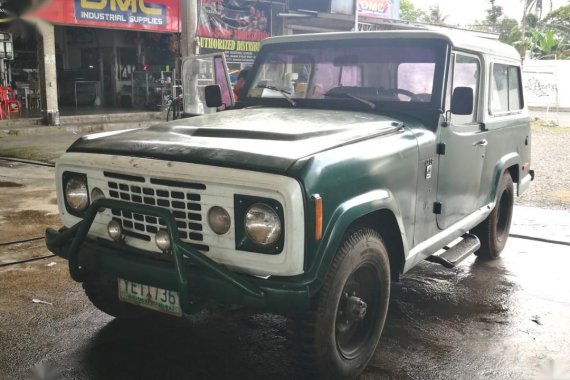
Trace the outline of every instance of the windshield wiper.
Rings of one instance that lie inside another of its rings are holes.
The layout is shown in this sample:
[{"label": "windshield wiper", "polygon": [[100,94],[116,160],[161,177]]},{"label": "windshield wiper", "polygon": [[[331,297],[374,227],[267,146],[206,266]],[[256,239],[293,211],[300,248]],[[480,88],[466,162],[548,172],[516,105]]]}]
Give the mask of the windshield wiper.
[{"label": "windshield wiper", "polygon": [[258,84],[255,88],[260,88],[267,89],[280,92],[285,99],[294,107],[296,107],[297,103],[296,102],[291,96],[291,92],[287,91],[288,90],[281,89],[271,85]]},{"label": "windshield wiper", "polygon": [[341,98],[343,97],[347,97],[353,99],[362,103],[369,106],[372,109],[376,109],[376,104],[371,101],[368,100],[350,93],[346,92],[347,93],[329,94],[325,94],[325,96]]},{"label": "windshield wiper", "polygon": [[376,104],[371,101],[368,100],[354,95],[350,93],[346,93],[346,96],[358,101],[369,106],[370,106],[371,109],[375,109],[376,108]]}]

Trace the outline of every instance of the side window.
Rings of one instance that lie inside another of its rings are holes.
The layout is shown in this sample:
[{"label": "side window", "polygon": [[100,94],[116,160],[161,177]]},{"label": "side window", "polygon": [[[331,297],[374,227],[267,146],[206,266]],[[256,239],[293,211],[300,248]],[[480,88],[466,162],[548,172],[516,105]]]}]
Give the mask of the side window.
[{"label": "side window", "polygon": [[523,109],[522,88],[521,83],[520,68],[515,66],[509,66],[508,74],[509,90],[509,111],[514,111]]},{"label": "side window", "polygon": [[490,113],[494,115],[518,111],[523,108],[523,104],[521,88],[520,70],[519,67],[496,63],[493,64],[491,82],[490,107]]},{"label": "side window", "polygon": [[455,124],[465,124],[472,123],[476,121],[480,76],[480,65],[477,57],[457,53],[455,57],[455,61],[453,67],[452,92],[459,87],[469,87],[473,89],[474,97],[473,112],[469,115],[451,115],[451,122]]}]

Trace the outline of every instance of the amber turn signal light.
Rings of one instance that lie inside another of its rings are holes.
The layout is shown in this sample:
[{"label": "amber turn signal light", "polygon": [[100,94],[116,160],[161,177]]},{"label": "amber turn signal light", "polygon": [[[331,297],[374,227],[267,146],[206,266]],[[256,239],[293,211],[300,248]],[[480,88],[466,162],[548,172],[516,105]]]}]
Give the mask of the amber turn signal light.
[{"label": "amber turn signal light", "polygon": [[317,194],[313,195],[313,196],[315,207],[315,240],[319,241],[322,237],[323,218],[322,215],[323,210],[322,207],[322,197]]}]

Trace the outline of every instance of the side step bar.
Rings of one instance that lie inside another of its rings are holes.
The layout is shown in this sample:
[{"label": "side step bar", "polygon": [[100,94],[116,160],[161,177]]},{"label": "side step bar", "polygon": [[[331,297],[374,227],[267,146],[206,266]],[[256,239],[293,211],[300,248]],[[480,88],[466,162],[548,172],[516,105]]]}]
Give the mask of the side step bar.
[{"label": "side step bar", "polygon": [[447,268],[452,268],[465,259],[480,248],[481,244],[477,236],[470,234],[465,234],[462,241],[450,248],[446,246],[444,249],[447,250],[439,255],[432,255],[426,258],[427,261],[440,264]]}]

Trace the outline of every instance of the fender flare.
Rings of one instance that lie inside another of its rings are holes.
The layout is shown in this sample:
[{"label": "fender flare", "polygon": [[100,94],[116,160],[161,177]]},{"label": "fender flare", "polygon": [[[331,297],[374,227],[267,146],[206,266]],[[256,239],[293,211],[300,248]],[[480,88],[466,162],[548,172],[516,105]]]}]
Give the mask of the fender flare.
[{"label": "fender flare", "polygon": [[517,169],[517,176],[520,176],[520,166],[521,158],[519,154],[515,152],[513,152],[504,156],[499,160],[495,166],[494,170],[492,188],[490,200],[495,204],[496,204],[498,194],[497,193],[501,180],[503,173],[510,167],[516,165]]},{"label": "fender flare", "polygon": [[319,247],[315,256],[316,258],[309,271],[315,273],[318,280],[322,283],[341,243],[345,233],[352,223],[362,217],[376,211],[387,210],[394,215],[397,222],[401,237],[404,250],[404,255],[406,255],[409,249],[401,216],[398,205],[392,193],[388,190],[381,189],[371,191],[352,198],[344,202],[337,207],[330,218],[323,236],[322,242]]}]

